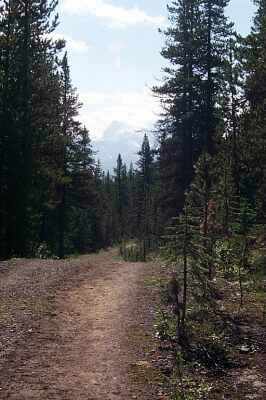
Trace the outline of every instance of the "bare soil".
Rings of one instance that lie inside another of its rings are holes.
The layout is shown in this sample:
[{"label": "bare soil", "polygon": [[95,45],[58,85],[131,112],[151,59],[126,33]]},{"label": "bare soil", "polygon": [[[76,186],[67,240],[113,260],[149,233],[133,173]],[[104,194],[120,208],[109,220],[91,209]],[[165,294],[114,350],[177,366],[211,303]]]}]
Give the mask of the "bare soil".
[{"label": "bare soil", "polygon": [[120,260],[115,250],[65,261],[15,260],[0,264],[0,293],[1,297],[0,314],[0,399],[21,400],[67,400],[164,399],[160,389],[161,378],[152,365],[152,359],[156,351],[156,344],[153,338],[153,326],[155,315],[155,309],[159,301],[159,289],[146,283],[159,277],[160,267],[154,263],[128,263]]}]

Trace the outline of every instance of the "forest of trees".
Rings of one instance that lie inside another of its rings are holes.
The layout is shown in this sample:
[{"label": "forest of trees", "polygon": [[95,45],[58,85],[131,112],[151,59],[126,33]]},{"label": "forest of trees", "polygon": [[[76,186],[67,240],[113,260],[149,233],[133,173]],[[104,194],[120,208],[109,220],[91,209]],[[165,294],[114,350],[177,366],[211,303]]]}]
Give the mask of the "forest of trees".
[{"label": "forest of trees", "polygon": [[[76,375],[92,380],[95,388],[112,381],[116,390],[110,393],[121,399],[123,386],[134,381],[134,389],[140,382],[160,384],[159,398],[163,400],[164,385],[169,385],[172,399],[262,398],[266,386],[260,371],[265,362],[266,282],[266,0],[253,0],[256,9],[250,33],[244,37],[238,34],[227,15],[228,0],[168,0],[169,26],[160,32],[165,41],[161,53],[164,64],[163,78],[152,90],[152,95],[160,102],[161,112],[152,131],[144,133],[136,164],[126,165],[123,154],[116,154],[117,162],[112,171],[104,171],[92,144],[89,129],[79,121],[82,104],[72,83],[66,41],[54,34],[59,24],[58,0],[0,0],[0,261],[15,258],[34,258],[35,269],[31,269],[30,262],[3,262],[2,303],[0,324],[7,353],[1,352],[10,365],[4,375],[8,377],[8,399],[16,386],[22,395],[45,396],[50,380],[42,386],[42,380],[55,360],[60,386],[54,396],[72,393],[61,386],[67,381],[79,391],[82,381]],[[112,246],[116,251],[105,252],[103,257],[83,257],[76,266],[72,256],[97,252]],[[160,345],[155,351],[147,339],[147,324],[152,324]],[[97,361],[92,375],[82,371],[87,365],[90,372],[91,354],[105,353]],[[26,364],[39,372],[36,354],[41,357],[42,376],[27,374]],[[71,256],[71,262],[36,262],[36,258],[64,259]],[[72,364],[88,346],[81,363],[73,373]],[[23,391],[16,375],[16,366],[21,378],[26,378],[27,390]],[[135,342],[138,361],[133,363],[131,342]],[[16,350],[24,340],[30,342],[30,350],[23,346],[17,355]],[[58,357],[60,352],[66,352],[67,369]],[[223,372],[232,368],[227,386]],[[47,276],[50,287],[46,295],[43,283]],[[239,396],[233,396],[238,385],[244,387]],[[57,286],[64,295],[56,300]],[[218,392],[213,382],[221,378]],[[23,317],[32,313],[32,323]],[[84,399],[89,394],[86,381]],[[8,331],[17,342],[9,341]],[[123,261],[144,262],[140,264],[124,263]],[[124,342],[131,354],[124,353]],[[56,271],[46,274],[51,265]],[[38,322],[41,315],[45,316],[42,324]],[[39,384],[31,390],[31,382]],[[33,288],[29,295],[27,285]],[[77,302],[77,309],[70,303]]]},{"label": "forest of trees", "polygon": [[64,40],[52,40],[52,34],[58,25],[57,0],[9,0],[0,2],[0,131],[0,257],[40,255],[41,256],[56,255],[61,258],[70,253],[97,250],[105,245],[104,222],[100,216],[104,201],[102,190],[102,172],[95,161],[88,131],[77,119],[80,103],[71,82],[68,60]]},{"label": "forest of trees", "polygon": [[[145,232],[150,228],[151,220],[151,191],[153,154],[149,147],[147,136],[141,151],[137,174],[132,165],[128,171],[119,154],[116,170],[104,174],[93,150],[88,130],[78,120],[80,105],[77,93],[72,85],[65,40],[53,40],[53,33],[58,25],[57,0],[7,0],[0,2],[0,123],[1,130],[0,141],[0,258],[36,256],[44,257],[55,256],[62,258],[68,254],[94,251],[120,241],[125,237],[132,237],[145,234],[137,230],[144,215],[146,220]],[[150,168],[147,176],[145,167]]]},{"label": "forest of trees", "polygon": [[252,263],[252,255],[265,245],[265,195],[266,169],[265,148],[266,132],[265,128],[266,42],[266,0],[256,0],[257,9],[251,33],[246,37],[239,36],[226,16],[226,9],[230,0],[179,0],[168,7],[171,25],[164,33],[167,41],[161,55],[169,62],[162,85],[154,88],[154,92],[161,100],[163,112],[157,126],[158,143],[159,183],[160,190],[158,219],[160,228],[166,228],[162,238],[162,245],[166,258],[177,265],[177,290],[183,295],[177,300],[181,305],[178,314],[178,331],[179,343],[184,344],[188,306],[188,298],[192,296],[210,322],[210,309],[214,316],[222,314],[215,301],[218,296],[214,278],[221,273],[226,277],[229,272],[236,271],[240,295],[239,304],[240,310],[244,303],[244,282],[255,267]]},{"label": "forest of trees", "polygon": [[145,134],[136,165],[126,166],[120,153],[114,171],[104,172],[92,147],[88,130],[77,120],[81,105],[71,80],[64,40],[52,40],[52,34],[58,25],[57,0],[5,0],[0,2],[0,252],[0,258],[53,255],[62,258],[68,254],[93,251],[129,239],[138,239],[144,243],[144,251],[166,242],[169,248],[178,241],[175,251],[186,255],[201,243],[206,249],[201,268],[212,276],[211,255],[216,244],[223,239],[241,235],[248,242],[249,233],[254,229],[263,231],[266,215],[266,142],[265,122],[266,66],[266,0],[255,0],[257,9],[251,33],[246,37],[240,37],[224,13],[230,0],[175,0],[168,7],[170,26],[162,33],[165,37],[165,45],[161,52],[162,56],[168,62],[162,83],[153,89],[154,95],[161,100],[162,112],[156,128],[156,148],[150,148],[149,137]]}]

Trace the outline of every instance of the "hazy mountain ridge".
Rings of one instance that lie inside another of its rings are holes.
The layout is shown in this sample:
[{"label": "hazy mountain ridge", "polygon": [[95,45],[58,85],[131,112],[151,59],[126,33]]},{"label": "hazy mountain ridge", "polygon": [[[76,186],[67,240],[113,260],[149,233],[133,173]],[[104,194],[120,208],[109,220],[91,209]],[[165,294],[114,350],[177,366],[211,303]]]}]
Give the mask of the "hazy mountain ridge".
[{"label": "hazy mountain ridge", "polygon": [[117,121],[114,121],[106,130],[102,138],[98,140],[93,141],[94,148],[97,153],[95,158],[100,159],[102,166],[105,171],[109,170],[112,174],[114,168],[115,168],[118,155],[120,153],[124,162],[129,166],[131,162],[135,163],[138,157],[137,153],[140,149],[143,140],[144,132],[134,130],[127,125]]}]

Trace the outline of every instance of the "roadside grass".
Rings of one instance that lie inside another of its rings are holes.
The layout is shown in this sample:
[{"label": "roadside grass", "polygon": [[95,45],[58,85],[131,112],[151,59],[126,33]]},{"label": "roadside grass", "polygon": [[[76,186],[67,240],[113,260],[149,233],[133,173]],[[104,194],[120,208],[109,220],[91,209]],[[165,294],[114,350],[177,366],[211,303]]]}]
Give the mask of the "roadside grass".
[{"label": "roadside grass", "polygon": [[149,288],[155,287],[158,288],[162,288],[167,284],[168,280],[166,277],[159,277],[152,276],[145,278],[144,283],[144,284],[146,288]]}]

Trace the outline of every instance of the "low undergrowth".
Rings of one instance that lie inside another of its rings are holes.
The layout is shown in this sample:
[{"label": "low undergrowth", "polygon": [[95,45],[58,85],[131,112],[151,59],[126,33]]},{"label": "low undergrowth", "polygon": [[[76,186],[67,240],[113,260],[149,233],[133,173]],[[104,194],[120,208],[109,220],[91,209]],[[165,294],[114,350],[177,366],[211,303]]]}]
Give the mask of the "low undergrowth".
[{"label": "low undergrowth", "polygon": [[214,278],[211,283],[215,296],[211,300],[195,295],[196,288],[191,285],[185,327],[181,339],[178,333],[178,314],[169,296],[169,283],[172,279],[171,267],[169,271],[169,282],[161,284],[162,300],[162,305],[157,314],[156,328],[156,336],[159,338],[164,355],[165,363],[162,367],[168,377],[168,389],[171,400],[198,400],[245,399],[245,389],[236,386],[233,393],[230,379],[235,373],[239,374],[252,363],[256,367],[256,359],[265,344],[263,340],[266,330],[265,310],[266,298],[265,286],[266,282],[266,258],[264,252],[254,248],[250,255],[248,267],[243,273],[243,304],[240,305],[241,298],[237,268],[230,271],[230,278],[227,271],[217,270]]},{"label": "low undergrowth", "polygon": [[157,240],[153,239],[133,239],[129,240],[123,240],[119,247],[119,251],[121,256],[125,261],[134,262],[145,262],[150,260],[155,251],[157,251],[158,245]]},{"label": "low undergrowth", "polygon": [[146,261],[145,248],[143,241],[132,240],[130,241],[124,241],[120,244],[119,251],[120,249],[120,254],[125,261],[136,262],[142,262]]}]

